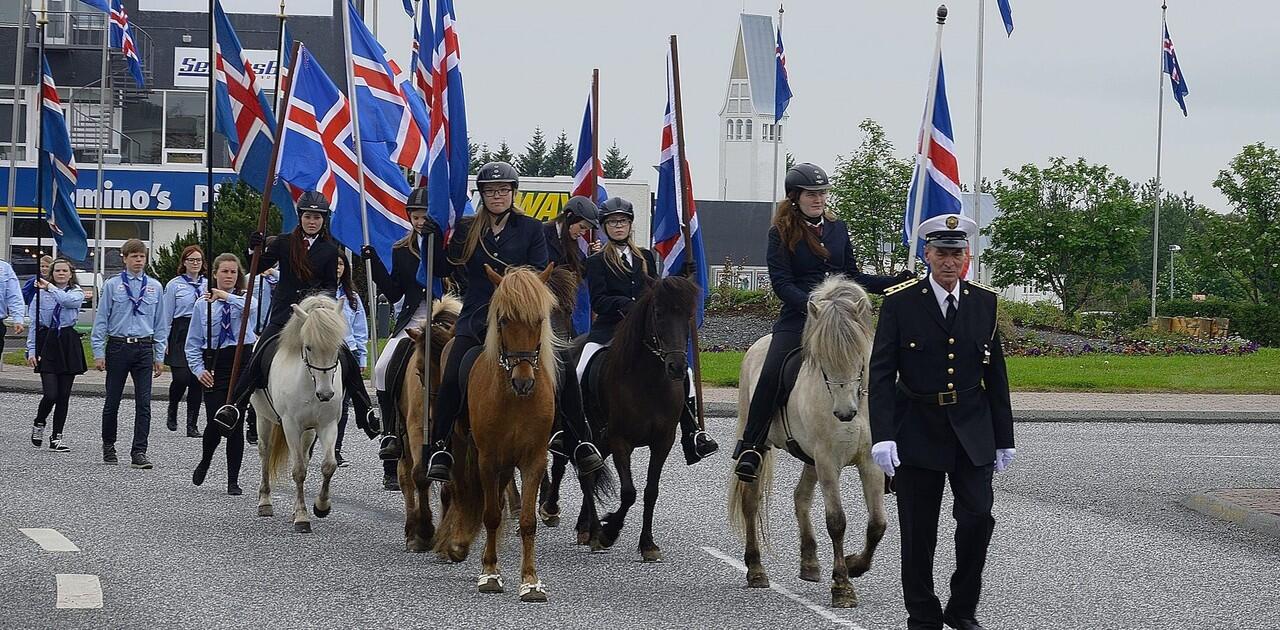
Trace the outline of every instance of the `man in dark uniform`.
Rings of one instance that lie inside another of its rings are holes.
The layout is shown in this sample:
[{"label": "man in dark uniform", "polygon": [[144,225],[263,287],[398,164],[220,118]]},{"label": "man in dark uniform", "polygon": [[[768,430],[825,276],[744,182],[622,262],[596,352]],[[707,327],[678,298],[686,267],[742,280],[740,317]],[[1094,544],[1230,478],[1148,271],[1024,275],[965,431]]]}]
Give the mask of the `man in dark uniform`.
[{"label": "man in dark uniform", "polygon": [[[992,475],[1009,467],[1015,454],[1009,387],[996,322],[996,291],[962,279],[968,263],[968,244],[978,235],[974,221],[960,215],[942,215],[921,223],[929,272],[927,279],[907,281],[888,290],[881,311],[870,364],[870,416],[875,462],[895,480],[901,534],[903,591],[910,629],[982,629],[975,617],[989,542],[994,528]],[[954,500],[957,568],[951,579],[951,597],[944,609],[933,589],[933,564],[943,486],[949,476]]]}]

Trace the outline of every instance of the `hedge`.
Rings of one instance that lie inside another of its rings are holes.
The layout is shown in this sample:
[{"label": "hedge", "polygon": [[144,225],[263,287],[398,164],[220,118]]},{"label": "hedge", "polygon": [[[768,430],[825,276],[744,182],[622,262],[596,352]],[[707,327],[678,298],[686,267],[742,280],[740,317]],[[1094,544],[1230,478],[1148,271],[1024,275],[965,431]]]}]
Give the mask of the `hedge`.
[{"label": "hedge", "polygon": [[[1257,305],[1251,303],[1231,302],[1220,300],[1208,300],[1201,302],[1185,300],[1157,302],[1157,314],[1161,316],[1206,317],[1229,317],[1231,333],[1268,347],[1280,347],[1280,306],[1267,304]],[[1125,314],[1125,323],[1134,328],[1147,322],[1150,312],[1150,301],[1134,302]]]}]

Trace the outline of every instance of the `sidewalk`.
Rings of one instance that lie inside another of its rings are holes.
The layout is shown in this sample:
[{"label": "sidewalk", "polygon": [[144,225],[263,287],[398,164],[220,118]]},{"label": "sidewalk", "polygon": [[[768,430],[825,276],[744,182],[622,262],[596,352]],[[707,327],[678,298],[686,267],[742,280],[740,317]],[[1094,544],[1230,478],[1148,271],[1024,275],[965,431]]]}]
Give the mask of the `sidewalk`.
[{"label": "sidewalk", "polygon": [[1229,521],[1246,528],[1275,536],[1280,536],[1280,488],[1256,488],[1252,489],[1222,489],[1210,490],[1190,495],[1182,501],[1183,505],[1208,516]]},{"label": "sidewalk", "polygon": [[[1029,422],[1156,422],[1179,423],[1280,423],[1280,395],[1164,394],[1014,392],[1012,401],[1015,420]],[[708,387],[702,391],[706,415],[713,418],[734,418],[737,414],[737,389]],[[0,392],[40,393],[40,379],[29,368],[5,365],[0,373]],[[92,369],[77,378],[73,390],[75,396],[104,396],[106,374]],[[153,400],[167,400],[171,376],[166,372],[153,381]],[[132,385],[126,385],[124,397],[132,397]]]}]

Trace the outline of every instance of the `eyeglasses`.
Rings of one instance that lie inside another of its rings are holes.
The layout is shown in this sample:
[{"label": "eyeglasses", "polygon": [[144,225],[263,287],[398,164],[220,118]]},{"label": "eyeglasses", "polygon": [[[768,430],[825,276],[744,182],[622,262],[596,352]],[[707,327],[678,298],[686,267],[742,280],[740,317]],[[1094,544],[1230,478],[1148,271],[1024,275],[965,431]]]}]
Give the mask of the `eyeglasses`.
[{"label": "eyeglasses", "polygon": [[490,188],[480,192],[485,197],[501,197],[512,193],[513,192],[511,188]]},{"label": "eyeglasses", "polygon": [[204,262],[202,258],[194,257],[184,258],[184,262],[189,262],[200,263]]},{"label": "eyeglasses", "polygon": [[609,227],[621,227],[626,226],[632,223],[631,219],[611,219],[605,221],[604,224]]}]

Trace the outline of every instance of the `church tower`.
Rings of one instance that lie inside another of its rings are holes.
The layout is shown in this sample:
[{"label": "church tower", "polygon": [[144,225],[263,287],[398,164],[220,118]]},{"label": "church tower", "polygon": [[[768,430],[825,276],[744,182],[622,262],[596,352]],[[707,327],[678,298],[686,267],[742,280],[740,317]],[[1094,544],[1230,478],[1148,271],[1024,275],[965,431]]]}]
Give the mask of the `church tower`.
[{"label": "church tower", "polygon": [[[719,199],[738,201],[774,201],[774,181],[777,185],[778,196],[782,195],[782,176],[785,169],[785,131],[787,115],[775,125],[774,116],[776,65],[776,36],[771,16],[741,14],[718,130],[719,138]],[[775,144],[777,145],[778,165],[777,172],[773,169]]]}]

